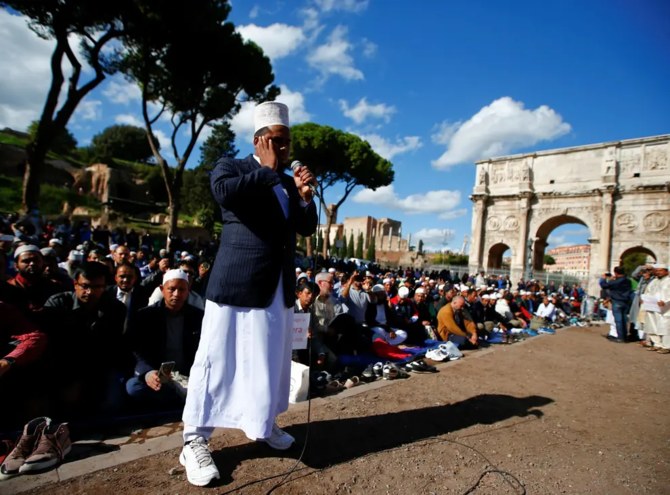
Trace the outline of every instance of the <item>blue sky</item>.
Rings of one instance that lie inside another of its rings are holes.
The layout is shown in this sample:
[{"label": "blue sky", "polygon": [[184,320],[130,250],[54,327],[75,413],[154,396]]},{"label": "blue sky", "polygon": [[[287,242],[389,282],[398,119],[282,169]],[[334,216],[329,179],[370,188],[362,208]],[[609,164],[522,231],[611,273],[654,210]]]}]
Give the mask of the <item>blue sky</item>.
[{"label": "blue sky", "polygon": [[[352,132],[368,140],[376,151],[394,163],[395,181],[391,186],[374,191],[355,189],[341,209],[339,218],[363,215],[401,220],[403,235],[436,250],[447,248],[458,250],[471,226],[471,204],[468,198],[474,183],[474,161],[495,156],[670,133],[670,2],[662,0],[518,1],[503,2],[485,1],[315,0],[246,2],[235,0],[230,18],[244,37],[255,40],[272,59],[276,84],[282,88],[280,99],[291,106],[292,123],[311,121]],[[0,10],[0,127],[23,129],[40,113],[48,82],[51,45],[28,30],[24,20]],[[120,78],[111,78],[85,99],[68,126],[82,146],[107,126],[117,123],[141,124],[139,91]],[[251,108],[246,105],[232,123],[242,155],[251,152]],[[585,242],[589,234],[580,225],[567,225],[553,231],[549,247]],[[337,202],[342,191],[335,189],[326,191],[326,202]],[[196,166],[200,152],[195,152],[188,166]]]}]

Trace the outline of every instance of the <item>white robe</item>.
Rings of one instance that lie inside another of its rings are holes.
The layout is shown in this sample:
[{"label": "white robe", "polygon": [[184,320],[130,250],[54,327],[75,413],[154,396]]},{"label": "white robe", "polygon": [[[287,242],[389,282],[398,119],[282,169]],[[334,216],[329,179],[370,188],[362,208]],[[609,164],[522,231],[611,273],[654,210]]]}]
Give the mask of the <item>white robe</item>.
[{"label": "white robe", "polygon": [[[655,312],[647,311],[645,315],[645,331],[649,334],[663,336],[670,336],[670,310],[663,314]],[[654,296],[666,304],[670,304],[670,275],[660,279],[656,278],[651,281],[645,290],[644,294]]]},{"label": "white robe", "polygon": [[189,383],[183,419],[185,425],[205,427],[225,427],[242,429],[249,439],[269,438],[275,417],[288,409],[292,343],[293,308],[285,308],[281,277],[270,307],[261,309],[237,307],[206,301],[200,342],[189,377]]}]

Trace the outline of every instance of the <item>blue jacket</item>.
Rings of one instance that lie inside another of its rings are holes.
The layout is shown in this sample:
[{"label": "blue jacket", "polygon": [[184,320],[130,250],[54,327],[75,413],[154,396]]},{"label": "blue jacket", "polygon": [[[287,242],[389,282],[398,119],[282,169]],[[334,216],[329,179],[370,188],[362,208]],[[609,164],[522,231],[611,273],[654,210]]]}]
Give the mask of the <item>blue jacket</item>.
[{"label": "blue jacket", "polygon": [[[221,208],[223,227],[219,248],[211,273],[206,293],[206,299],[219,303],[241,307],[265,308],[270,305],[281,274],[283,281],[284,303],[287,308],[292,307],[295,300],[295,255],[296,233],[309,237],[316,229],[317,221],[316,207],[313,201],[304,207],[295,185],[293,177],[261,165],[250,155],[242,160],[226,158],[219,159],[210,175],[211,187],[215,199]],[[285,215],[273,188],[280,183],[288,197],[288,219]]]},{"label": "blue jacket", "polygon": [[606,290],[609,297],[612,301],[621,304],[630,304],[632,292],[632,285],[630,281],[627,277],[618,277],[608,281],[602,277],[599,282],[601,288]]}]

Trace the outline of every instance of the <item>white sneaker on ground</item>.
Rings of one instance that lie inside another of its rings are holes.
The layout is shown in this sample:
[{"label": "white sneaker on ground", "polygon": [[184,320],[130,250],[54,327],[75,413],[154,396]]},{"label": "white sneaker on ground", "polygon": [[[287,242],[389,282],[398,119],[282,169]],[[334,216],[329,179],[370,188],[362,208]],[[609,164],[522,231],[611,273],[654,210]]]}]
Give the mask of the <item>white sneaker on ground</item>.
[{"label": "white sneaker on ground", "polygon": [[290,448],[295,441],[295,438],[278,427],[275,422],[273,425],[271,434],[269,438],[258,439],[258,441],[262,441],[267,443],[271,448],[278,450],[286,450]]},{"label": "white sneaker on ground", "polygon": [[187,444],[185,444],[179,458],[180,464],[185,467],[187,478],[190,483],[196,486],[207,486],[214,478],[219,479],[220,475],[211,455],[207,442],[203,437],[198,437]]}]

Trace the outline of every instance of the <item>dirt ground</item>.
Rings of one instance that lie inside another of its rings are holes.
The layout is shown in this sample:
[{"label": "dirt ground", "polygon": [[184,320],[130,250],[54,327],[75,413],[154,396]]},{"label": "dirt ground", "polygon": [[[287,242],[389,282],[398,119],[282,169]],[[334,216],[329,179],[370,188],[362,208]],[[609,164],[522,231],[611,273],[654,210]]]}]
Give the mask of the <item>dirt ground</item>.
[{"label": "dirt ground", "polygon": [[[560,329],[556,335],[539,336],[519,343],[468,352],[463,360],[439,365],[440,373],[417,375],[379,387],[361,385],[357,394],[348,397],[334,396],[312,401],[308,431],[306,409],[290,411],[279,418],[280,425],[297,438],[297,447],[279,454],[263,444],[250,442],[239,431],[226,431],[212,440],[214,456],[223,479],[207,489],[190,486],[178,461],[178,449],[29,492],[59,495],[96,494],[190,494],[194,493],[359,494],[670,494],[670,356],[649,352],[634,344],[616,344],[603,339],[604,327]],[[271,490],[296,463],[307,435],[308,441],[304,456],[285,483]]]}]

